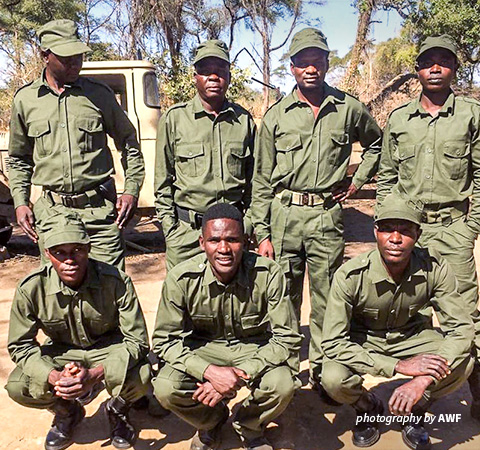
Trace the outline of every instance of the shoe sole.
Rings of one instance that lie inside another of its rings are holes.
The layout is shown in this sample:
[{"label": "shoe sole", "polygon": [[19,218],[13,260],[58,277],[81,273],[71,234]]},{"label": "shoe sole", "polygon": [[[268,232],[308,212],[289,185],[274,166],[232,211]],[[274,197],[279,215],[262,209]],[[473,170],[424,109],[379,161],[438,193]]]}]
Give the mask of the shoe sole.
[{"label": "shoe sole", "polygon": [[429,441],[430,442],[426,445],[415,445],[407,438],[406,434],[402,432],[402,439],[406,446],[407,445],[410,449],[415,450],[427,450],[431,449],[431,442]]},{"label": "shoe sole", "polygon": [[370,440],[362,442],[356,442],[352,437],[352,443],[357,447],[362,448],[366,448],[374,445],[380,438],[380,432],[377,428],[376,432],[377,431],[376,433]]},{"label": "shoe sole", "polygon": [[64,444],[59,446],[52,446],[45,444],[45,450],[63,450],[67,448],[71,445],[72,445],[74,441],[73,438],[71,440]]},{"label": "shoe sole", "polygon": [[134,443],[134,440],[132,443],[124,444],[119,444],[112,440],[112,446],[116,448],[121,450],[126,449],[128,449],[132,447]]}]

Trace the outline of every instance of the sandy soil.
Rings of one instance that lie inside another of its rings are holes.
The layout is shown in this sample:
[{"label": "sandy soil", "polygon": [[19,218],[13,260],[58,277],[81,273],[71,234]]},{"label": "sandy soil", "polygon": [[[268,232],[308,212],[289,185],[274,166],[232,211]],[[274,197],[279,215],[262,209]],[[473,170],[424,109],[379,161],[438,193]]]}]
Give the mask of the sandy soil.
[{"label": "sandy soil", "polygon": [[[350,406],[330,407],[320,401],[317,394],[305,385],[298,392],[286,412],[267,431],[267,435],[277,449],[314,450],[336,450],[342,448],[354,448],[351,442],[351,430],[355,416]],[[145,220],[127,229],[127,240],[144,247],[146,251],[128,249],[127,271],[134,281],[151,333],[165,271],[163,238],[153,222]],[[470,394],[465,385],[461,390],[437,402],[430,410],[436,419],[429,427],[435,450],[443,450],[455,447],[463,450],[480,448],[480,425],[471,419],[469,414]],[[16,228],[8,249],[12,258],[0,264],[0,386],[5,384],[9,373],[14,367],[6,350],[9,310],[17,282],[38,265],[38,251]],[[4,423],[0,433],[0,450],[31,450],[42,449],[45,435],[53,418],[49,412],[21,407],[9,399],[5,390],[0,388],[0,423]],[[140,433],[134,448],[140,450],[174,449],[179,450],[188,449],[195,430],[172,415],[162,419],[150,417],[145,411],[133,411],[130,416]],[[347,203],[345,209],[346,260],[375,246],[372,228],[372,200],[355,200]],[[108,396],[104,391],[93,403],[87,406],[87,416],[75,432],[75,442],[70,448],[74,450],[98,450],[109,445],[108,434],[108,425],[102,406]],[[407,448],[402,442],[399,424],[381,427],[381,440],[372,448],[393,450]],[[366,385],[371,388],[386,402],[400,381],[366,377]],[[242,447],[229,423],[222,430],[222,449],[235,449]],[[308,376],[307,339],[302,348],[302,380],[306,383]],[[302,310],[302,331],[308,338],[308,325],[309,303],[307,297]],[[461,414],[459,423],[441,423],[441,414]],[[229,405],[234,412],[241,397],[245,396],[244,390]]]}]

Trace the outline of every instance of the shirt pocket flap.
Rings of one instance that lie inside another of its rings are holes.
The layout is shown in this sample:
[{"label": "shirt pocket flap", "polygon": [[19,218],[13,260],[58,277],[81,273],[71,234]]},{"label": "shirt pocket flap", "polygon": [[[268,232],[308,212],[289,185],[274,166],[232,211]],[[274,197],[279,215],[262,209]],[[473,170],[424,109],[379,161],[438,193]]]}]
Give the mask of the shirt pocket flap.
[{"label": "shirt pocket flap", "polygon": [[27,133],[29,137],[38,138],[50,132],[50,125],[48,121],[36,121],[29,125],[28,133]]},{"label": "shirt pocket flap", "polygon": [[398,151],[398,156],[400,161],[402,161],[406,160],[415,156],[415,150],[416,146],[414,145],[406,145],[401,147]]},{"label": "shirt pocket flap", "polygon": [[242,141],[237,141],[235,142],[230,142],[227,144],[231,154],[238,158],[243,158],[247,157],[250,153],[248,147],[245,147]]},{"label": "shirt pocket flap", "polygon": [[251,314],[242,316],[241,319],[241,324],[243,329],[245,330],[254,328],[258,328],[261,324],[262,320],[262,318],[259,314],[255,313],[257,314]]},{"label": "shirt pocket flap", "polygon": [[175,152],[178,157],[182,158],[189,159],[204,155],[203,143],[197,143],[195,144],[184,144],[178,145]]},{"label": "shirt pocket flap", "polygon": [[451,141],[445,143],[444,154],[450,157],[455,158],[461,158],[467,156],[470,152],[470,148],[469,144],[462,141]]},{"label": "shirt pocket flap", "polygon": [[364,308],[363,311],[362,315],[367,318],[370,319],[377,320],[379,316],[379,309],[375,308]]},{"label": "shirt pocket flap", "polygon": [[90,133],[100,132],[103,131],[103,125],[99,117],[93,117],[89,118],[87,117],[85,118],[77,118],[77,125],[79,129],[85,132]]},{"label": "shirt pocket flap", "polygon": [[331,138],[333,142],[339,146],[349,145],[349,134],[344,131],[339,131],[331,130],[330,133]]},{"label": "shirt pocket flap", "polygon": [[45,330],[47,331],[49,330],[57,333],[60,332],[68,330],[68,323],[64,320],[57,319],[51,320],[45,320],[41,319],[42,322]]},{"label": "shirt pocket flap", "polygon": [[300,135],[289,135],[278,139],[276,143],[276,147],[277,151],[282,152],[287,152],[300,149],[302,146],[302,141]]},{"label": "shirt pocket flap", "polygon": [[193,323],[196,328],[204,329],[213,330],[215,325],[215,316],[201,315],[196,314],[198,315],[192,315],[191,318]]}]

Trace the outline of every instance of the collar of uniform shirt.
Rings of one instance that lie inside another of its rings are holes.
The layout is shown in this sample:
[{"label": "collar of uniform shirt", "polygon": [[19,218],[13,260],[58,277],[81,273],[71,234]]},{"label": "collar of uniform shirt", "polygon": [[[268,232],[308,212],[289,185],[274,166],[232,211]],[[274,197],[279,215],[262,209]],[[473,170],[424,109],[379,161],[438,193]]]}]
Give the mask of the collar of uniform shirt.
[{"label": "collar of uniform shirt", "polygon": [[[384,265],[379,251],[377,248],[366,256],[370,264],[369,276],[373,284],[377,284],[386,281],[392,284],[396,284],[392,279]],[[420,259],[417,254],[417,249],[414,249],[411,255],[410,263],[406,270],[406,276],[403,277],[402,283],[411,280],[413,276],[419,276],[426,279],[426,275],[421,264]]]},{"label": "collar of uniform shirt", "polygon": [[[198,94],[196,94],[193,100],[192,108],[195,116],[199,116],[206,115],[211,116],[211,114],[207,113],[204,108],[202,104]],[[238,115],[231,102],[226,98],[223,105],[222,109],[219,114],[219,116],[226,113],[232,113],[238,120]]]},{"label": "collar of uniform shirt", "polygon": [[[58,96],[60,96],[61,95],[51,88],[46,79],[46,69],[43,69],[40,79],[35,81],[33,85],[33,86],[41,88],[45,88],[49,91]],[[83,84],[84,80],[80,76],[76,81],[70,84],[64,86],[69,89],[74,88],[78,88],[83,89]]]},{"label": "collar of uniform shirt", "polygon": [[63,283],[55,270],[51,264],[47,265],[47,270],[50,274],[49,280],[49,284],[47,287],[47,295],[52,295],[56,294],[60,292],[64,293],[68,295],[73,295],[75,292],[79,292],[91,288],[99,289],[101,286],[99,275],[96,269],[95,263],[91,260],[89,260],[86,278],[78,290],[76,291],[70,288]]},{"label": "collar of uniform shirt", "polygon": [[[324,106],[329,103],[343,104],[346,101],[338,96],[338,91],[334,89],[324,82],[323,86],[325,95],[321,105]],[[298,96],[297,87],[296,85],[290,94],[286,98],[286,102],[284,108],[285,112],[286,111],[296,106],[302,106],[307,104],[301,101]]]},{"label": "collar of uniform shirt", "polygon": [[[248,260],[248,253],[244,252],[242,256],[242,262],[239,267],[238,271],[235,276],[229,284],[230,285],[235,283],[243,287],[249,287],[249,270],[251,266]],[[226,286],[219,281],[216,277],[213,272],[210,264],[205,257],[205,262],[204,277],[203,284],[207,286],[215,283],[222,286]]]},{"label": "collar of uniform shirt", "polygon": [[[447,116],[450,114],[454,115],[455,107],[455,95],[453,91],[451,91],[445,103],[439,112],[439,115],[443,116]],[[409,119],[418,116],[431,116],[422,106],[420,102],[421,100],[421,95],[415,100],[411,104]]]}]

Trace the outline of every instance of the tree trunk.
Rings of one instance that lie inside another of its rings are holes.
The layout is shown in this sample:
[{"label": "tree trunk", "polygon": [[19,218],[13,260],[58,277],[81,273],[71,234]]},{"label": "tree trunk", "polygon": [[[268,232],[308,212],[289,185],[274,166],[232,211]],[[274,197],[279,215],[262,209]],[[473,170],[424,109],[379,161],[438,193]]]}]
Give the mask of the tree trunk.
[{"label": "tree trunk", "polygon": [[[271,73],[270,62],[270,41],[267,33],[263,33],[262,36],[263,60],[263,66],[262,64],[263,74],[263,81],[266,85],[270,85],[270,77]],[[262,112],[265,113],[269,106],[269,87],[263,85],[263,97]]]},{"label": "tree trunk", "polygon": [[362,57],[366,47],[368,34],[369,34],[372,15],[376,6],[377,0],[360,0],[358,5],[359,13],[356,37],[352,51],[350,63],[345,76],[341,84],[341,87],[348,92],[355,95],[358,94],[358,79],[360,75],[358,68],[361,63],[363,62]]}]

